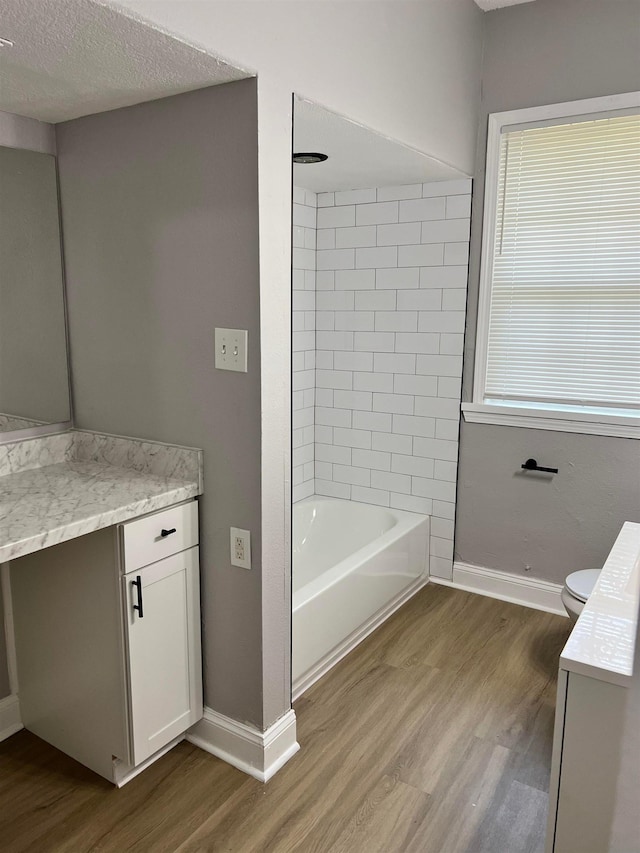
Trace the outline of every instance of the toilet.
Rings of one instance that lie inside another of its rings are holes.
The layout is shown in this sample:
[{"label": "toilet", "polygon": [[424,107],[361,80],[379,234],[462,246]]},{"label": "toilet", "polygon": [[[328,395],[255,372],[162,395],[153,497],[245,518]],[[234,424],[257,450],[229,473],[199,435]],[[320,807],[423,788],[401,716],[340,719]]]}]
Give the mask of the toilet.
[{"label": "toilet", "polygon": [[563,604],[572,623],[576,622],[586,602],[594,588],[601,570],[597,569],[588,569],[578,571],[568,575],[561,593],[561,597]]}]

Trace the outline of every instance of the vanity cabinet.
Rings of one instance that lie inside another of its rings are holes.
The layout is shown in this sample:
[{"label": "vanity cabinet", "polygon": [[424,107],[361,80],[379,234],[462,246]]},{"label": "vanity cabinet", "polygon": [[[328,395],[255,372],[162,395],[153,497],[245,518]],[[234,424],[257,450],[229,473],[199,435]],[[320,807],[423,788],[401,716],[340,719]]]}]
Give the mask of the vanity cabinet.
[{"label": "vanity cabinet", "polygon": [[197,502],[190,501],[61,543],[11,562],[11,577],[20,705],[25,727],[116,784],[122,784],[202,717]]}]

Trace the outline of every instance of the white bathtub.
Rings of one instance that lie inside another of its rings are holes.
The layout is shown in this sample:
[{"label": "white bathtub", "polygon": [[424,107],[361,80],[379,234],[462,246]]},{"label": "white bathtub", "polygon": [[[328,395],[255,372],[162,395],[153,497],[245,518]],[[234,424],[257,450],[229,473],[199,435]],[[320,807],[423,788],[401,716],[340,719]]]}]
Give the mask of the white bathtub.
[{"label": "white bathtub", "polygon": [[426,582],[428,577],[429,516],[355,502],[315,496],[296,503],[293,509],[293,619],[292,676],[294,699],[299,695],[365,637]]}]

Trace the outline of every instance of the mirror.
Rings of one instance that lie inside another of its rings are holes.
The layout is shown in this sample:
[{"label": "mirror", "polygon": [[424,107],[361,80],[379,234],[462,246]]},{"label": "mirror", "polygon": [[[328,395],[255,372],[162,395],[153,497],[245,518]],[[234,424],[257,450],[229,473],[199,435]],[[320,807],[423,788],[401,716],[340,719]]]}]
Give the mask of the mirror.
[{"label": "mirror", "polygon": [[17,430],[40,428],[52,424],[65,424],[71,420],[66,337],[65,311],[56,164],[54,155],[23,149],[0,147],[0,443]]}]

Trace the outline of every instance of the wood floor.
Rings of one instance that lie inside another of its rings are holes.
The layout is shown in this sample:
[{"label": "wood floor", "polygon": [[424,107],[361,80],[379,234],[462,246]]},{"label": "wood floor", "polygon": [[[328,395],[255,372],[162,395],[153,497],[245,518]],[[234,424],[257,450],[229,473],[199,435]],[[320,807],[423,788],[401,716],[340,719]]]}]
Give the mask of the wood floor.
[{"label": "wood floor", "polygon": [[0,849],[5,853],[63,853],[146,851],[195,853],[201,851],[330,853],[395,853],[537,853],[543,849],[558,654],[570,631],[566,619],[431,584],[295,703],[301,751],[265,786],[184,741],[120,791],[25,731],[0,744]]}]

